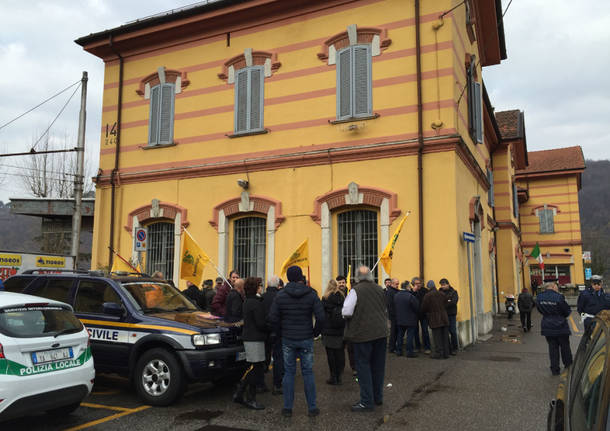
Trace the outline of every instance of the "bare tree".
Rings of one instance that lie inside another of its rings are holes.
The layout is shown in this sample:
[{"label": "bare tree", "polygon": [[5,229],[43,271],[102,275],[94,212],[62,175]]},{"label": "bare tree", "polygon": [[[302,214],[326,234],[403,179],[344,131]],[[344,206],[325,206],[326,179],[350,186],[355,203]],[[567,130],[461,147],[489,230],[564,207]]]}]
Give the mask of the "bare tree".
[{"label": "bare tree", "polygon": [[[23,188],[29,193],[36,197],[45,198],[72,198],[74,189],[74,182],[76,178],[76,153],[46,153],[44,154],[34,154],[25,158],[21,165],[23,172],[21,179]],[[67,134],[59,138],[48,133],[37,146],[37,150],[41,152],[53,150],[74,148],[75,144],[71,143]],[[85,164],[84,171],[84,194],[94,189],[91,179],[92,175],[92,170],[90,165]]]}]

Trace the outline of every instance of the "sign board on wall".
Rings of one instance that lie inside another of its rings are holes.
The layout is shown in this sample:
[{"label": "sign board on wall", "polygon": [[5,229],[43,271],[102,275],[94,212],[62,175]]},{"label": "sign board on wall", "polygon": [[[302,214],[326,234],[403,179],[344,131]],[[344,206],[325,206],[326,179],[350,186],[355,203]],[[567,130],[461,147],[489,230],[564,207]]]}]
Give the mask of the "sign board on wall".
[{"label": "sign board on wall", "polygon": [[590,280],[592,276],[592,269],[590,267],[586,267],[585,270],[585,280]]},{"label": "sign board on wall", "polygon": [[4,280],[11,276],[15,275],[29,269],[35,269],[47,273],[56,273],[60,270],[71,270],[73,267],[73,256],[60,256],[44,255],[25,253],[18,253],[4,252],[0,251],[0,279]]},{"label": "sign board on wall", "polygon": [[135,229],[134,242],[134,251],[139,252],[144,251],[145,253],[146,249],[147,237],[147,229],[145,228],[139,227]]},{"label": "sign board on wall", "polygon": [[591,264],[591,251],[583,251],[583,262],[586,264]]}]

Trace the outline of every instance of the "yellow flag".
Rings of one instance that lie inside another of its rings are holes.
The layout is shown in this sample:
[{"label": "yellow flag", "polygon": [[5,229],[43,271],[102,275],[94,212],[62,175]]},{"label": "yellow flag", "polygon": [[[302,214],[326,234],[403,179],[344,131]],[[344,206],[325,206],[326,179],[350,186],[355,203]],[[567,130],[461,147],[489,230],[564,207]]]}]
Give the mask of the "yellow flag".
[{"label": "yellow flag", "polygon": [[304,269],[309,266],[308,247],[308,238],[299,245],[297,249],[293,252],[289,258],[284,261],[281,268],[280,275],[285,275],[287,270],[290,266],[298,266]]},{"label": "yellow flag", "polygon": [[185,229],[181,259],[180,278],[193,282],[195,285],[199,286],[203,277],[203,270],[205,266],[210,260],[206,253],[202,250],[189,233]]},{"label": "yellow flag", "polygon": [[346,280],[346,284],[349,290],[350,288],[351,290],[351,265],[348,265],[348,270]]},{"label": "yellow flag", "polygon": [[404,223],[411,212],[409,210],[402,219],[392,237],[385,248],[380,258],[380,261],[384,268],[386,273],[390,275],[391,271],[393,252],[395,245]]},{"label": "yellow flag", "polygon": [[135,272],[133,268],[123,261],[120,257],[116,256],[115,256],[111,270],[111,272],[120,272],[118,271],[131,273]]}]

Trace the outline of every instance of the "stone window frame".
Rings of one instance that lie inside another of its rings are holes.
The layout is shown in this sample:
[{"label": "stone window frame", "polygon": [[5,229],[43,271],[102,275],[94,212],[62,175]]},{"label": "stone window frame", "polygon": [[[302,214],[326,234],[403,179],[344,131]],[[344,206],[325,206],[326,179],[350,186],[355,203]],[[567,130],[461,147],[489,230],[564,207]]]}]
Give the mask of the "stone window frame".
[{"label": "stone window frame", "polygon": [[210,225],[218,231],[218,268],[221,273],[227,273],[229,258],[229,235],[230,219],[239,216],[245,216],[249,214],[258,214],[263,215],[266,219],[266,273],[269,277],[275,273],[275,233],[281,224],[286,218],[282,212],[282,202],[269,197],[258,195],[252,195],[245,191],[239,197],[228,199],[214,206],[212,213],[212,217],[209,221]]},{"label": "stone window frame", "polygon": [[148,127],[149,135],[147,139],[147,145],[141,148],[146,149],[161,148],[175,145],[178,143],[173,139],[175,108],[175,95],[181,93],[190,83],[187,77],[187,73],[171,69],[166,69],[165,66],[159,66],[157,71],[148,75],[141,80],[138,87],[135,92],[146,100],[150,100],[152,89],[158,86],[162,86],[166,84],[172,84],[174,91],[174,97],[172,101],[172,109],[171,142],[164,144],[150,145],[150,132],[152,119],[149,112]]},{"label": "stone window frame", "polygon": [[[140,227],[158,221],[172,221],[174,224],[174,265],[172,279],[175,285],[178,286],[179,280],[181,249],[181,236],[183,229],[187,227],[190,223],[188,220],[188,210],[185,208],[176,204],[161,201],[157,199],[152,199],[151,203],[137,208],[133,210],[128,214],[127,223],[123,228],[133,237],[135,237],[135,230]],[[136,253],[136,263],[139,263],[139,257]]]},{"label": "stone window frame", "polygon": [[[314,201],[314,209],[310,216],[314,222],[321,226],[321,259],[322,263],[321,274],[321,286],[325,286],[332,277],[333,257],[332,251],[333,241],[332,216],[333,212],[354,207],[364,207],[373,208],[379,210],[379,224],[380,228],[378,240],[378,244],[383,251],[389,240],[389,229],[393,221],[400,216],[401,212],[397,205],[398,199],[397,193],[379,188],[367,186],[360,186],[353,181],[345,188],[337,189],[317,197]],[[382,265],[379,279],[382,280],[388,277]]]}]

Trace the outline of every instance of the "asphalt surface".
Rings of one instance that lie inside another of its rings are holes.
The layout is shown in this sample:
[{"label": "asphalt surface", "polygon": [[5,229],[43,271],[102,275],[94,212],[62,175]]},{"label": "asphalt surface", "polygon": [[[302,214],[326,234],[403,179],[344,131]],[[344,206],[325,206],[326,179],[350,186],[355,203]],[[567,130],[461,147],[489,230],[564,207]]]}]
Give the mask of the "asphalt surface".
[{"label": "asphalt surface", "polygon": [[[558,378],[550,375],[546,341],[539,334],[540,316],[534,311],[532,332],[523,334],[519,327],[518,315],[509,322],[503,315],[497,318],[490,338],[466,349],[448,360],[433,360],[422,354],[417,358],[397,357],[389,353],[386,366],[384,405],[369,413],[351,413],[350,406],[359,399],[358,384],[350,378],[348,369],[343,386],[328,386],[324,382],[328,376],[326,357],[320,341],[315,344],[315,371],[318,406],[322,413],[316,418],[308,418],[301,377],[297,376],[293,418],[281,418],[282,398],[268,393],[259,395],[257,400],[268,407],[263,411],[251,411],[231,402],[232,387],[219,387],[208,384],[191,385],[182,399],[172,406],[164,408],[146,406],[140,401],[124,379],[111,376],[97,376],[93,392],[73,414],[58,418],[36,413],[33,406],[32,416],[0,423],[1,430],[146,430],[200,430],[204,431],[293,429],[298,430],[443,430],[448,429],[471,430],[545,430],[549,402],[557,389]],[[571,340],[574,354],[582,332],[582,326],[573,312]],[[266,375],[267,384],[271,385],[271,375]]]}]

